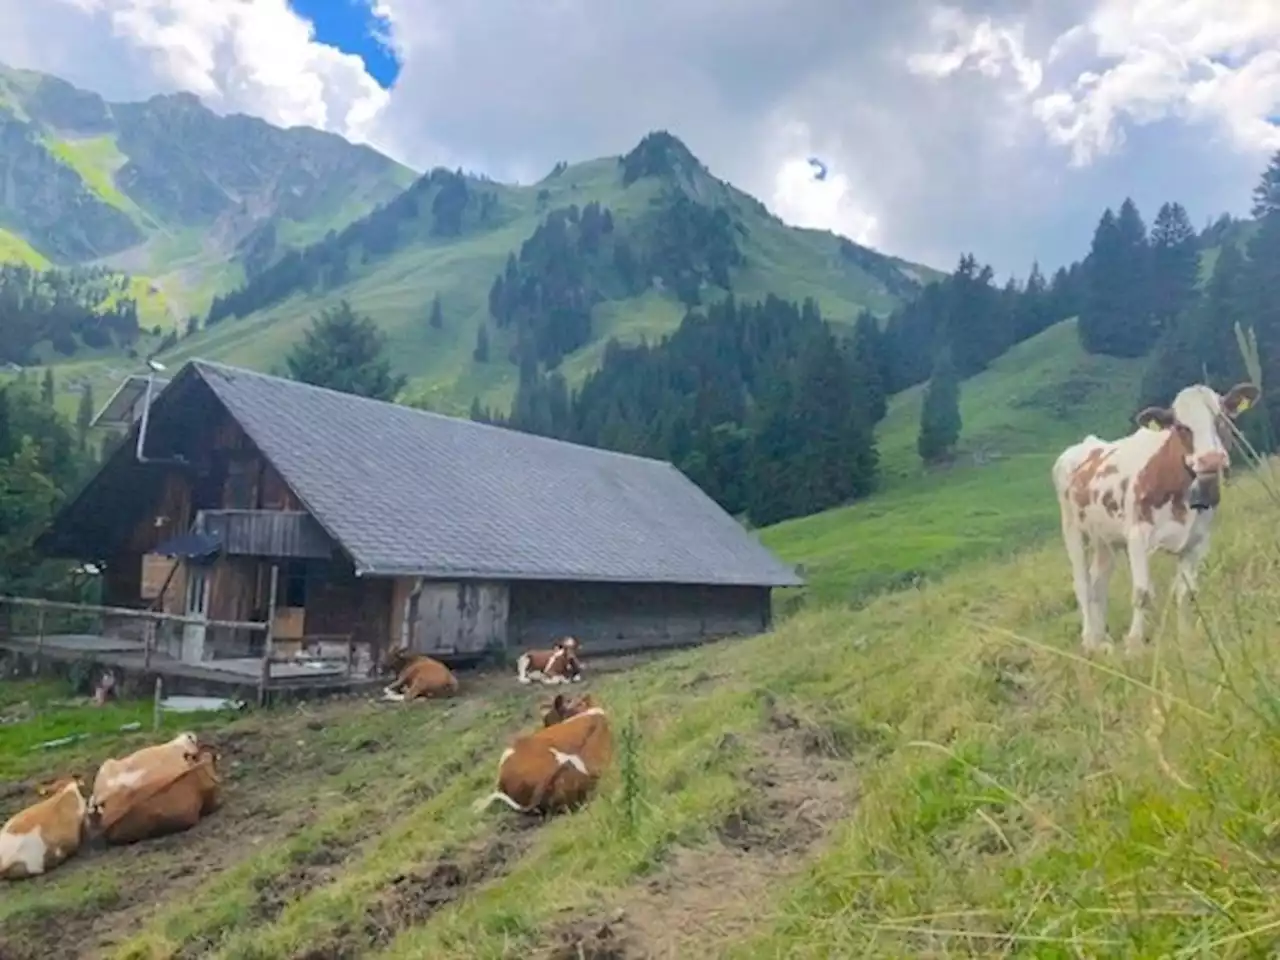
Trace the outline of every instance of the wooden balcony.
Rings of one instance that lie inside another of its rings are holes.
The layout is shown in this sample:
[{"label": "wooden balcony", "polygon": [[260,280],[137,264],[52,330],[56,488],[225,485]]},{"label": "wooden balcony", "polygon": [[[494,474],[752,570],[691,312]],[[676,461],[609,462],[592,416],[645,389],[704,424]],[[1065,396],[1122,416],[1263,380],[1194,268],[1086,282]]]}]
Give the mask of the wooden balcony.
[{"label": "wooden balcony", "polygon": [[194,530],[218,537],[223,555],[325,559],[333,555],[333,543],[321,527],[308,513],[298,511],[236,510],[202,510],[197,513]]}]

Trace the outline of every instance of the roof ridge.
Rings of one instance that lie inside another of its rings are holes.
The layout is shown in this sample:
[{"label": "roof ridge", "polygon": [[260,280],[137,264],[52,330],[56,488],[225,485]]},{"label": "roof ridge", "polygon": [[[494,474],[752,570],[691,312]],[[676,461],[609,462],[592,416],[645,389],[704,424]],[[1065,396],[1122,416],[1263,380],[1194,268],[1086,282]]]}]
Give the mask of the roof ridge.
[{"label": "roof ridge", "polygon": [[197,369],[209,368],[216,372],[249,376],[286,385],[291,388],[318,391],[338,396],[349,402],[358,402],[407,411],[427,418],[465,424],[473,428],[495,430],[532,441],[590,450],[602,455],[670,467],[679,472],[679,468],[669,461],[558,438],[521,431],[514,428],[473,420],[468,417],[455,416],[397,402],[377,399],[296,380],[286,377],[199,358],[191,358],[186,362]]}]

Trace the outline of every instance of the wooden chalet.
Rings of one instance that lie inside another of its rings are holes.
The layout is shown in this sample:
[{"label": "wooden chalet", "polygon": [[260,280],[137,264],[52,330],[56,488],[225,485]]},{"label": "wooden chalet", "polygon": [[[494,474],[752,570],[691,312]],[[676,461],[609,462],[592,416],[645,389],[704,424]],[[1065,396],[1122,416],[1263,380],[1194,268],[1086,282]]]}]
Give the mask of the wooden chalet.
[{"label": "wooden chalet", "polygon": [[[588,653],[631,650],[761,632],[771,625],[771,589],[803,582],[687,478],[668,463],[575,445],[202,361],[190,361],[162,386],[142,416],[139,388],[121,406],[134,412],[127,437],[80,493],[68,502],[36,544],[46,555],[95,563],[103,570],[103,605],[121,610],[151,610],[187,618],[182,624],[163,623],[152,640],[159,659],[207,668],[262,657],[269,643],[273,659],[347,653],[347,674],[368,675],[388,644],[398,641],[449,660],[476,658],[492,648],[538,646],[569,632],[579,637]],[[106,620],[102,633],[136,643],[146,621],[122,614]],[[269,632],[233,626],[269,622]]]}]

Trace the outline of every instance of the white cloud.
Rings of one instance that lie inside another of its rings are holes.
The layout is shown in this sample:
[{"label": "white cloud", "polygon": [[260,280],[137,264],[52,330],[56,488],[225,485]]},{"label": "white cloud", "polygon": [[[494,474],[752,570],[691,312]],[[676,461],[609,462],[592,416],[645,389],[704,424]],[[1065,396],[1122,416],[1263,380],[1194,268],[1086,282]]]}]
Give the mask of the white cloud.
[{"label": "white cloud", "polygon": [[1047,51],[1045,63],[1057,63],[1083,48],[1102,64],[1099,70],[1085,70],[1056,88],[1038,94],[1043,66],[1024,51],[1020,25],[998,26],[988,19],[973,19],[950,7],[941,8],[931,24],[937,48],[910,55],[906,65],[914,72],[942,79],[968,69],[998,78],[1009,72],[1051,141],[1069,149],[1072,165],[1084,166],[1124,145],[1126,125],[1146,125],[1173,118],[1213,127],[1238,151],[1260,154],[1280,148],[1280,129],[1271,119],[1280,113],[1280,2],[1260,0],[1099,0],[1088,18],[1061,34]]},{"label": "white cloud", "polygon": [[[875,245],[881,238],[880,223],[864,197],[859,196],[848,173],[837,164],[828,164],[825,157],[840,154],[837,144],[834,154],[824,152],[823,145],[815,142],[809,126],[792,121],[781,124],[770,139],[776,163],[768,205],[773,212],[786,222],[799,226],[832,231],[863,245]],[[827,166],[826,176],[819,181],[809,157],[820,157]]]},{"label": "white cloud", "polygon": [[[78,79],[94,69],[100,81],[93,86],[128,86],[127,78],[109,75],[145,63],[151,89],[184,90],[197,94],[212,108],[224,112],[245,112],[281,125],[309,125],[359,139],[364,138],[389,96],[368,74],[361,59],[315,40],[312,24],[292,11],[285,0],[38,0],[0,0],[0,18],[7,26],[0,39],[0,58]],[[63,44],[42,42],[38,34],[56,24],[52,32],[62,34]],[[96,47],[98,64],[85,63],[78,51]]]}]

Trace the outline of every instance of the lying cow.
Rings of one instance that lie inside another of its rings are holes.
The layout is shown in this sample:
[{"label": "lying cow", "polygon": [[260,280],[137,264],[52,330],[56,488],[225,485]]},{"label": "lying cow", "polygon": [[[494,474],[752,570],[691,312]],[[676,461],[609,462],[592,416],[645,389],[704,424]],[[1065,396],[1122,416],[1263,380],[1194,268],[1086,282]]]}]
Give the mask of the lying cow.
[{"label": "lying cow", "polygon": [[1093,435],[1063,451],[1053,466],[1053,480],[1060,508],[1063,538],[1071,562],[1074,588],[1082,618],[1082,642],[1086,652],[1112,649],[1106,627],[1108,589],[1115,547],[1127,549],[1133,588],[1133,613],[1126,640],[1126,652],[1135,652],[1145,641],[1146,614],[1154,599],[1148,557],[1158,549],[1178,556],[1175,593],[1181,615],[1187,596],[1195,591],[1198,571],[1209,549],[1211,527],[1229,462],[1233,419],[1258,400],[1260,389],[1248,382],[1235,385],[1224,397],[1201,383],[1180,390],[1170,408],[1147,407],[1134,418],[1141,429],[1117,441],[1105,441]]},{"label": "lying cow", "polygon": [[158,768],[135,785],[118,791],[104,807],[90,811],[89,820],[92,831],[113,845],[123,845],[187,830],[221,806],[221,782],[216,773],[217,753],[208,746],[200,746],[193,762],[180,769],[170,765]]},{"label": "lying cow", "polygon": [[102,763],[96,775],[89,804],[91,810],[99,809],[114,793],[134,787],[147,777],[156,775],[160,770],[182,771],[195,762],[200,746],[195,734],[188,731],[179,734],[167,742],[142,748],[120,759],[109,758]]},{"label": "lying cow", "polygon": [[446,665],[428,656],[414,653],[404,646],[396,646],[387,652],[383,662],[383,671],[397,674],[396,680],[383,690],[384,699],[400,702],[420,698],[450,696],[456,693],[459,685],[456,677]]},{"label": "lying cow", "polygon": [[63,778],[37,791],[43,799],[19,812],[9,819],[0,830],[0,878],[13,880],[32,877],[46,873],[76,853],[85,839],[87,803],[83,794],[84,783],[78,778]]},{"label": "lying cow", "polygon": [[601,775],[613,757],[613,739],[605,711],[588,695],[570,700],[558,695],[544,720],[545,726],[536,732],[517,737],[498,762],[498,789],[475,803],[473,808],[478,814],[499,800],[519,813],[553,813],[574,808],[589,799]]},{"label": "lying cow", "polygon": [[580,647],[575,637],[567,637],[556,643],[551,650],[534,650],[523,653],[517,660],[518,681],[527,684],[538,678],[545,684],[556,684],[582,681],[581,666],[578,656]]}]

